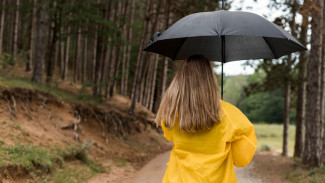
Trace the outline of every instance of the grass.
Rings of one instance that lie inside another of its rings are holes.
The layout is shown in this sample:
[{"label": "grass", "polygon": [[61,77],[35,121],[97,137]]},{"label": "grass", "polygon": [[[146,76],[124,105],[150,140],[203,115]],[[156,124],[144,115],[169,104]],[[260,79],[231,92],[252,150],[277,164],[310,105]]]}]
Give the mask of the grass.
[{"label": "grass", "polygon": [[69,101],[75,102],[79,102],[81,101],[86,103],[90,103],[96,105],[101,101],[97,98],[90,95],[85,92],[85,87],[82,87],[79,92],[76,93],[62,89],[61,89],[54,85],[50,85],[45,83],[37,83],[31,82],[30,78],[10,77],[4,77],[0,76],[0,86],[12,88],[17,87],[30,89],[34,89],[45,92],[49,93],[55,96],[63,99]]},{"label": "grass", "polygon": [[60,169],[49,176],[47,176],[43,179],[47,182],[51,182],[60,183],[64,182],[65,183],[69,183],[82,182],[86,180],[87,180],[95,175],[95,172],[90,169],[89,167],[81,166],[78,164],[70,164],[72,165],[68,165],[68,167],[64,169]]},{"label": "grass", "polygon": [[[91,161],[88,157],[85,146],[73,146],[64,148],[62,147],[52,147],[48,148],[30,145],[23,145],[19,144],[12,146],[7,146],[1,143],[0,148],[0,169],[4,169],[8,166],[18,167],[25,170],[30,176],[34,180],[43,180],[53,182],[80,182],[89,178],[93,176],[97,173],[106,171],[104,167]],[[64,166],[68,162],[77,162],[80,164],[78,166],[73,164],[72,165]]]},{"label": "grass", "polygon": [[120,167],[125,167],[126,165],[126,160],[124,158],[120,159],[117,163],[116,161],[115,166]]},{"label": "grass", "polygon": [[288,172],[286,176],[287,179],[293,182],[298,183],[321,183],[325,182],[325,166],[322,167],[309,170],[306,170],[299,168],[292,172]]},{"label": "grass", "polygon": [[[258,150],[272,150],[281,149],[282,151],[283,135],[283,125],[281,124],[254,124],[257,138],[258,146]],[[292,154],[294,150],[295,132],[295,125],[290,125],[289,130],[289,137],[288,152]]]}]

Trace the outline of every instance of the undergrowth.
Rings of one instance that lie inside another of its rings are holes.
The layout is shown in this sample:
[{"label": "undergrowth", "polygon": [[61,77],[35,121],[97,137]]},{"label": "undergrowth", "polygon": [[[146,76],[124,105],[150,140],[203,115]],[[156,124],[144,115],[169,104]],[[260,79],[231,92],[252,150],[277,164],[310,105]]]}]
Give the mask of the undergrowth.
[{"label": "undergrowth", "polygon": [[323,166],[319,168],[314,168],[309,170],[302,168],[298,166],[294,171],[290,172],[288,172],[286,176],[288,180],[289,180],[296,183],[324,183],[325,181],[325,166]]},{"label": "undergrowth", "polygon": [[34,89],[45,92],[49,93],[55,96],[63,99],[68,101],[77,102],[82,102],[89,103],[95,105],[97,105],[102,100],[100,98],[92,96],[86,92],[86,88],[88,88],[92,86],[88,84],[87,83],[83,85],[81,89],[75,93],[70,91],[65,90],[58,87],[57,84],[50,85],[45,83],[36,83],[32,82],[29,78],[16,77],[10,76],[12,77],[6,77],[0,76],[0,86],[9,87],[13,87],[11,88],[17,87],[30,89]]},{"label": "undergrowth", "polygon": [[[60,182],[62,179],[62,177],[70,177],[72,180],[87,179],[97,173],[106,171],[102,165],[97,164],[90,160],[88,156],[86,151],[88,147],[83,145],[84,146],[72,146],[64,148],[65,147],[52,147],[48,148],[31,145],[23,145],[19,144],[12,146],[8,146],[0,143],[0,171],[2,175],[3,171],[7,166],[16,167],[23,170],[28,173],[27,177],[31,177],[33,181],[41,179],[44,181]],[[78,162],[83,166],[73,166],[74,162]],[[72,162],[73,163],[67,167],[63,165],[68,162]],[[70,182],[69,180],[64,182]]]}]

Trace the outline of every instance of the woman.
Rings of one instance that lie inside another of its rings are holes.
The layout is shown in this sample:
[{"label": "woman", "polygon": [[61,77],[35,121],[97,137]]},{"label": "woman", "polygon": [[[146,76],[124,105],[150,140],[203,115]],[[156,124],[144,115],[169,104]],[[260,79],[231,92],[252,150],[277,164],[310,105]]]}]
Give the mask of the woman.
[{"label": "woman", "polygon": [[174,146],[171,152],[167,169],[164,176],[163,183],[237,183],[234,166],[243,167],[247,165],[252,159],[256,150],[257,142],[254,127],[244,114],[236,107],[220,99],[219,90],[216,77],[213,73],[210,61],[202,55],[193,55],[183,62],[166,92],[161,102],[155,121],[157,124],[161,124],[166,139],[173,142]]}]

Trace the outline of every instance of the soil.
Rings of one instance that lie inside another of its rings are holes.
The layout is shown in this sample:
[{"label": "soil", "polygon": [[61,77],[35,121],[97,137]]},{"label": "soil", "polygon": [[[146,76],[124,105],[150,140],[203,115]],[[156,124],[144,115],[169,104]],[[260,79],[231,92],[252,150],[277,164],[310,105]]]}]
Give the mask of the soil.
[{"label": "soil", "polygon": [[[144,107],[138,104],[133,117],[128,115],[127,110],[132,102],[128,98],[117,95],[104,103],[94,106],[89,104],[68,102],[44,92],[34,90],[19,88],[6,88],[0,87],[0,142],[6,145],[25,144],[29,144],[46,147],[55,146],[69,146],[78,144],[91,146],[88,152],[91,159],[104,165],[109,173],[105,174],[111,180],[117,179],[121,175],[126,176],[130,173],[137,171],[153,157],[172,148],[152,123],[154,115]],[[28,183],[28,177],[24,175],[20,176],[9,176],[2,182],[15,182],[23,180]],[[76,124],[78,130],[74,130]],[[16,171],[13,169],[8,169],[9,170]]]},{"label": "soil", "polygon": [[281,156],[281,153],[277,151],[273,151],[271,152],[267,151],[257,152],[253,159],[254,165],[253,172],[254,170],[255,175],[263,181],[263,183],[293,183],[285,178],[287,173],[291,171],[294,171],[294,165],[295,163],[293,159],[294,158]]}]

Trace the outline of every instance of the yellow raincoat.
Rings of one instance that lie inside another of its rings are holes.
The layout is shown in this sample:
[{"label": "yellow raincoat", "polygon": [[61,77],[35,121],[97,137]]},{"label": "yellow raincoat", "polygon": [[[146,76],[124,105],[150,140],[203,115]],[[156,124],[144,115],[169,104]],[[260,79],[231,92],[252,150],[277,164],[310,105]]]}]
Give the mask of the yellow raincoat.
[{"label": "yellow raincoat", "polygon": [[208,131],[204,132],[194,133],[180,132],[178,121],[170,131],[163,123],[161,123],[165,138],[175,144],[171,152],[169,161],[167,164],[168,166],[163,179],[162,183],[236,183],[237,181],[233,164],[238,167],[243,167],[249,164],[253,157],[257,147],[257,143],[254,126],[240,110],[231,104],[221,100],[221,122]]}]

